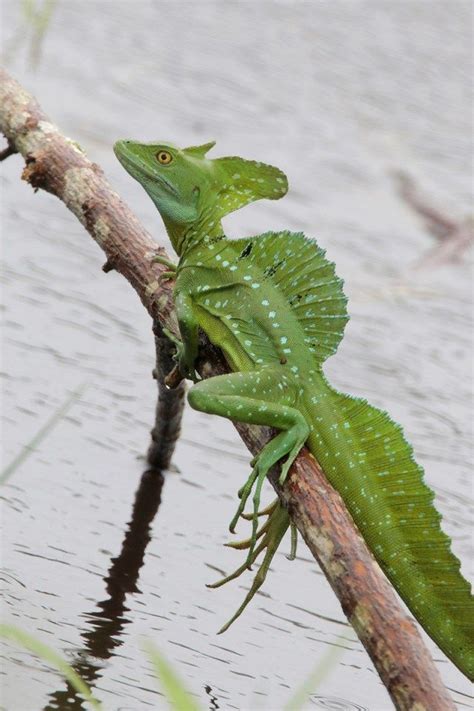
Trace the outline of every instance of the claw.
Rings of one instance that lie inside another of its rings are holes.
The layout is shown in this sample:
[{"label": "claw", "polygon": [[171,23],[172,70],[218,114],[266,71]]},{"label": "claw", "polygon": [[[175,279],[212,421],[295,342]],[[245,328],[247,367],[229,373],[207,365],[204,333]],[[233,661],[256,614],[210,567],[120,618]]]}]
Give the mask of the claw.
[{"label": "claw", "polygon": [[297,536],[298,532],[295,525],[291,520],[290,524],[291,540],[290,551],[289,555],[286,556],[288,560],[292,561],[296,558],[297,544],[298,539]]},{"label": "claw", "polygon": [[252,520],[252,529],[249,550],[246,563],[249,570],[252,562],[252,556],[255,546],[257,538],[258,518],[258,512],[260,504],[261,491],[266,475],[266,470],[263,470],[258,473],[257,483],[253,499],[254,509]]},{"label": "claw", "polygon": [[256,465],[253,469],[246,483],[239,492],[240,498],[240,502],[236,512],[229,526],[230,533],[235,533],[235,528],[240,517],[244,510],[246,503],[256,479],[259,475],[258,467]]},{"label": "claw", "polygon": [[[226,547],[230,547],[236,549],[241,550],[249,548],[251,544],[251,538],[249,538],[244,540],[235,542],[231,541],[224,544]],[[268,529],[270,521],[270,517],[261,527],[258,531],[256,537],[257,541]]]}]

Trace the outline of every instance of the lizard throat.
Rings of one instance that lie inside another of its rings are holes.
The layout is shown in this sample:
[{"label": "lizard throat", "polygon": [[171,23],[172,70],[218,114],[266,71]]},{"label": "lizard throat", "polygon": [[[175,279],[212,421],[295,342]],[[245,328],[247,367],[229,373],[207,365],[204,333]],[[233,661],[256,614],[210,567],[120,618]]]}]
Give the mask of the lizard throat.
[{"label": "lizard throat", "polygon": [[196,222],[186,229],[177,240],[173,242],[176,252],[181,258],[196,246],[202,243],[209,245],[216,243],[225,238],[224,230],[220,221],[211,221]]}]

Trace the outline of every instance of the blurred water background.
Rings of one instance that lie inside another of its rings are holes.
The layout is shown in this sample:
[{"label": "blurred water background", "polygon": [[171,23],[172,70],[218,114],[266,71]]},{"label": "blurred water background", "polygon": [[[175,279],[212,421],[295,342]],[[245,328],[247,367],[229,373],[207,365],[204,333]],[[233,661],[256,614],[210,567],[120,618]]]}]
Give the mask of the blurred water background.
[{"label": "blurred water background", "polygon": [[[426,260],[436,241],[396,191],[392,171],[408,171],[438,208],[459,219],[472,211],[471,181],[472,119],[470,93],[472,4],[461,0],[293,2],[57,0],[41,36],[24,13],[30,2],[2,1],[2,47],[5,66],[33,93],[62,131],[79,142],[162,245],[169,245],[153,204],[115,160],[111,148],[115,139],[168,140],[183,146],[217,140],[214,155],[236,154],[276,164],[289,175],[290,191],[284,201],[250,206],[225,221],[229,235],[242,236],[272,229],[304,230],[328,250],[346,284],[352,319],[337,355],[326,369],[335,385],[387,409],[404,427],[432,488],[466,575],[470,574],[472,434],[472,254],[431,266]],[[223,548],[238,489],[247,476],[249,456],[229,423],[187,410],[175,460],[178,471],[167,474],[158,513],[157,481],[145,476],[131,516],[155,409],[152,326],[137,297],[119,275],[102,273],[103,254],[58,200],[21,183],[22,160],[15,156],[2,165],[2,238],[4,258],[3,405],[3,462],[9,462],[77,386],[87,382],[87,391],[3,488],[3,616],[65,653],[109,710],[166,709],[141,646],[144,637],[152,640],[175,666],[206,709],[279,709],[332,645],[342,648],[338,662],[308,700],[307,708],[390,710],[390,700],[319,569],[301,544],[295,563],[279,554],[263,590],[236,625],[220,638],[215,632],[240,603],[251,577],[216,591],[204,587],[240,561],[239,553]],[[19,649],[6,647],[3,653],[3,708],[13,711],[84,708],[57,674]],[[428,640],[441,673],[459,708],[470,707],[469,683]]]}]

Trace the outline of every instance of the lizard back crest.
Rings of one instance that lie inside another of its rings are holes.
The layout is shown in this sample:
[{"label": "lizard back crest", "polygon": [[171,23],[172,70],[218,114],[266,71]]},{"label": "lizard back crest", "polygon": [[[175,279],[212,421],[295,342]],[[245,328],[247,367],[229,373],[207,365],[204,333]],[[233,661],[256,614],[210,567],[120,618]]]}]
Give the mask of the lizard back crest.
[{"label": "lizard back crest", "polygon": [[335,264],[325,258],[325,251],[319,248],[315,241],[308,238],[302,233],[285,232],[270,232],[253,238],[237,240],[242,247],[240,259],[255,263],[263,269],[264,278],[271,280],[285,297],[305,333],[305,344],[320,364],[335,352],[343,336],[344,328],[349,318],[346,307],[347,299],[343,291],[343,281],[335,274]]}]

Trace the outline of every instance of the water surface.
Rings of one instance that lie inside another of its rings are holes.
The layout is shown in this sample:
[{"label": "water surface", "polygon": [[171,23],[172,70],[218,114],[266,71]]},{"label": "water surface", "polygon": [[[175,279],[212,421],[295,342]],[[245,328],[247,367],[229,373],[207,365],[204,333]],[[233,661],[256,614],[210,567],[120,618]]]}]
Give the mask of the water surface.
[{"label": "water surface", "polygon": [[[413,269],[434,245],[420,220],[398,199],[390,171],[403,168],[417,179],[437,205],[460,217],[471,210],[468,80],[470,4],[462,2],[236,2],[59,2],[43,42],[40,65],[31,69],[19,2],[3,2],[3,40],[7,66],[35,95],[64,132],[79,141],[162,244],[168,244],[152,203],[116,162],[110,147],[117,138],[164,139],[184,145],[217,140],[215,155],[238,154],[276,164],[287,172],[292,190],[282,202],[252,205],[226,221],[230,236],[283,228],[306,231],[329,251],[346,283],[352,318],[337,356],[326,367],[335,385],[387,409],[403,425],[431,484],[467,576],[470,572],[472,348],[470,256],[434,269]],[[242,618],[222,637],[215,633],[243,599],[249,577],[214,592],[204,586],[237,565],[239,553],[223,548],[238,489],[247,475],[249,456],[229,423],[187,410],[175,460],[177,471],[160,476],[146,472],[144,460],[155,404],[151,324],[137,297],[119,275],[102,273],[103,254],[59,201],[20,182],[22,161],[15,156],[2,165],[4,272],[3,406],[4,462],[10,461],[78,384],[89,384],[79,402],[4,487],[3,615],[63,652],[89,682],[106,708],[123,711],[166,707],[141,648],[143,638],[151,639],[175,666],[206,709],[279,709],[332,645],[344,648],[338,663],[310,698],[306,708],[386,710],[392,706],[363,648],[354,637],[325,578],[302,545],[293,564],[279,553],[265,587]],[[81,708],[81,703],[56,673],[17,648],[4,648],[4,707],[10,711]],[[468,707],[469,683],[428,640],[441,673],[459,708]]]}]

